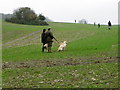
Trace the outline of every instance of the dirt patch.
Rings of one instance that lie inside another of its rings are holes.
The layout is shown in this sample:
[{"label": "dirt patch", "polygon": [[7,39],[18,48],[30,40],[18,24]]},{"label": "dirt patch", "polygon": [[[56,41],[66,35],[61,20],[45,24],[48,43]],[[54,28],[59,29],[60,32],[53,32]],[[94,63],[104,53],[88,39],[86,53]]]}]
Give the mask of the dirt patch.
[{"label": "dirt patch", "polygon": [[52,60],[32,60],[20,62],[3,62],[2,65],[2,69],[6,69],[19,68],[25,68],[40,67],[46,67],[61,66],[75,65],[79,65],[82,64],[80,65],[87,64],[92,64],[107,63],[118,62],[118,61],[117,57],[105,57],[103,58],[97,58],[85,59],[81,58],[83,59],[79,58],[79,59],[70,58],[66,59]]}]

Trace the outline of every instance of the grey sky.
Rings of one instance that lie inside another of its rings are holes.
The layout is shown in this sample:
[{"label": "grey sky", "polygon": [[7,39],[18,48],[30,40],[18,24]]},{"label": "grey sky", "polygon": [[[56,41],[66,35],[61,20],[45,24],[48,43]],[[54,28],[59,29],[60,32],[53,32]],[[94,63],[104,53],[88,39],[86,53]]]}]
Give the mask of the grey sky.
[{"label": "grey sky", "polygon": [[0,13],[4,13],[6,14],[11,13],[9,14],[13,13],[14,10],[20,7],[29,7],[35,11],[38,14],[42,13],[44,15],[50,19],[57,22],[74,22],[75,18],[77,21],[81,19],[85,19],[89,22],[87,23],[94,23],[94,22],[103,24],[107,24],[108,21],[111,20],[112,24],[117,24],[118,22],[118,1],[120,1],[120,0],[0,0]]}]

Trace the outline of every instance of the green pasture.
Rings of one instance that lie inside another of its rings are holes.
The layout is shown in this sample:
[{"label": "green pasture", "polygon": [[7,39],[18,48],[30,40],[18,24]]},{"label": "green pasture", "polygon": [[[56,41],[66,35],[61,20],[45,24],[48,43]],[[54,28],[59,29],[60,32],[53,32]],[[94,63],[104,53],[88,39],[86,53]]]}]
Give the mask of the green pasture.
[{"label": "green pasture", "polygon": [[[40,36],[41,32],[26,38],[22,40],[19,40],[13,43],[21,44],[19,45],[11,45],[11,48],[5,48],[10,46],[9,45],[4,48],[3,48],[3,61],[21,61],[33,59],[34,60],[44,59],[55,58],[75,58],[83,56],[87,57],[88,56],[93,56],[97,54],[101,57],[101,55],[100,53],[104,52],[109,53],[108,56],[112,56],[111,55],[115,56],[117,55],[116,51],[115,53],[116,47],[112,47],[112,45],[116,45],[117,47],[117,26],[113,26],[112,30],[111,31],[107,30],[107,26],[104,26],[99,29],[98,28],[91,25],[72,24],[68,23],[62,24],[64,23],[50,23],[50,25],[49,27],[53,28],[53,32],[55,37],[61,42],[65,40],[68,41],[68,45],[65,51],[63,52],[57,52],[58,45],[57,43],[53,43],[53,47],[52,49],[54,53],[49,53],[51,54],[46,53],[42,53],[41,50],[42,45],[40,41]],[[9,41],[12,39],[16,39],[18,38],[26,35],[26,33],[28,34],[33,32],[42,30],[44,28],[49,28],[45,26],[44,27],[38,26],[29,26],[23,25],[11,24],[12,25],[10,28],[9,23],[8,23],[5,22],[5,27],[4,24],[3,22],[3,46],[4,47],[4,41]],[[33,40],[32,39],[36,37],[38,37],[37,39]],[[24,43],[25,40],[29,40],[29,42],[26,42]],[[6,27],[7,26],[8,25],[8,27]],[[12,33],[13,32],[15,33]],[[13,34],[10,34],[11,33]],[[11,35],[8,35],[9,34]]]},{"label": "green pasture", "polygon": [[[113,25],[111,30],[107,30],[107,25],[102,25],[100,29],[98,27],[91,24],[85,24],[65,23],[61,23],[51,22],[50,21],[49,26],[44,26],[24,25],[8,23],[3,21],[2,28],[3,28],[2,33],[2,42],[3,46],[2,50],[3,70],[3,86],[4,88],[13,87],[24,88],[29,87],[38,88],[42,87],[43,88],[73,88],[77,87],[82,88],[117,88],[118,79],[117,64],[116,59],[117,61],[118,37],[118,26]],[[47,53],[47,51],[46,50],[43,54],[41,51],[42,44],[40,41],[40,36],[42,32],[42,29],[47,28],[45,29],[49,28],[50,26],[54,35],[57,39],[59,42],[63,42],[65,40],[68,42],[65,51],[59,52],[57,52],[58,44],[59,43],[54,42],[53,45],[52,49],[52,53]],[[113,66],[113,69],[109,68]],[[106,77],[103,80],[102,77]],[[85,64],[89,62],[91,63],[87,64]],[[102,69],[99,68],[101,67]]]}]

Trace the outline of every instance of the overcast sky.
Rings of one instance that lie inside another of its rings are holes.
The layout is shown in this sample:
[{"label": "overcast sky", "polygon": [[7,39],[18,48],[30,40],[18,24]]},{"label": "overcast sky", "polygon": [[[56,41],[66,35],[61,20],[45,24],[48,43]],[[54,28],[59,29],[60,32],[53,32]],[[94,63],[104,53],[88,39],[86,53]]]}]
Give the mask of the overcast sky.
[{"label": "overcast sky", "polygon": [[20,7],[30,7],[33,11],[34,9],[35,13],[40,14],[42,13],[43,15],[56,22],[74,22],[75,18],[78,22],[78,20],[85,19],[89,22],[87,23],[95,23],[93,22],[104,24],[108,24],[106,23],[110,20],[112,23],[113,24],[117,24],[118,22],[118,3],[120,0],[0,0],[0,13],[11,14],[12,14],[14,10]]}]

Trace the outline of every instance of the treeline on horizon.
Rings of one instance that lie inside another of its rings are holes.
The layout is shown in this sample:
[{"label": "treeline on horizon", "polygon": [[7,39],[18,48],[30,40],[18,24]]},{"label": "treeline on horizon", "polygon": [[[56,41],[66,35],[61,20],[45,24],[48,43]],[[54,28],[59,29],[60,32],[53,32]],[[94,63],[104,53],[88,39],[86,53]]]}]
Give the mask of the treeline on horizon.
[{"label": "treeline on horizon", "polygon": [[33,10],[30,9],[32,8],[26,7],[21,7],[21,8],[14,10],[13,14],[12,14],[11,18],[6,18],[5,21],[19,24],[33,25],[43,25],[41,26],[50,25],[45,21],[46,17],[45,16],[41,14],[37,15]]}]

